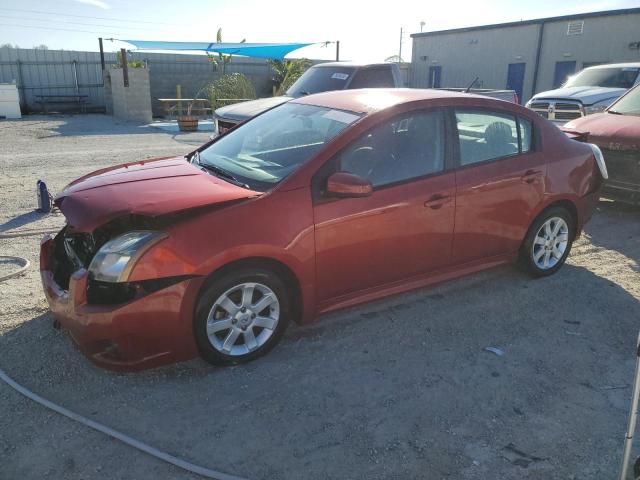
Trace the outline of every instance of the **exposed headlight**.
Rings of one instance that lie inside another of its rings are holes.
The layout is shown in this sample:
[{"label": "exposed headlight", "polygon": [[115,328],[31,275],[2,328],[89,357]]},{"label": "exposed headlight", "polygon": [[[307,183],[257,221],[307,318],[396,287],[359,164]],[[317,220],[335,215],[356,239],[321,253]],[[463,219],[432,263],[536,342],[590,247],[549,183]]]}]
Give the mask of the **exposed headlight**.
[{"label": "exposed headlight", "polygon": [[605,161],[602,153],[600,149],[597,145],[593,144],[588,144],[591,148],[594,154],[595,159],[598,166],[603,179],[608,179],[608,173]]},{"label": "exposed headlight", "polygon": [[584,107],[585,115],[588,115],[602,112],[606,109],[608,105],[606,104],[595,104],[593,105]]},{"label": "exposed headlight", "polygon": [[166,237],[166,233],[150,231],[133,231],[122,235],[105,243],[99,250],[94,257],[89,267],[89,272],[95,280],[106,282],[126,282],[134,265],[144,252],[157,242]]}]

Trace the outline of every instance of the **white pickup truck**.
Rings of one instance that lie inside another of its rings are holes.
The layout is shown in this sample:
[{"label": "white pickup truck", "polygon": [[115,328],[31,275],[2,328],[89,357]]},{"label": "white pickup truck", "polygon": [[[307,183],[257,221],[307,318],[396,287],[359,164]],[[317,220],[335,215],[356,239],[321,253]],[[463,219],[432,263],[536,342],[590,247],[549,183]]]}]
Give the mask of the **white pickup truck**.
[{"label": "white pickup truck", "polygon": [[640,63],[622,63],[589,67],[570,77],[566,83],[560,88],[539,93],[530,99],[526,106],[546,118],[554,122],[563,124],[574,119],[595,113],[600,113],[632,87],[640,82]]}]

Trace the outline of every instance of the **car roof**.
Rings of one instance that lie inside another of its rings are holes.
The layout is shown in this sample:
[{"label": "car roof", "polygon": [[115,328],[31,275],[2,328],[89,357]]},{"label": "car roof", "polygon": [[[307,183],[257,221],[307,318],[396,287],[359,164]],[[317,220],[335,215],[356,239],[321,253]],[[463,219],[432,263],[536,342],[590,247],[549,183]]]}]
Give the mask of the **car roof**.
[{"label": "car roof", "polygon": [[357,67],[361,68],[370,67],[377,67],[382,66],[387,67],[393,64],[389,62],[369,63],[361,62],[346,61],[342,62],[331,62],[319,63],[312,66],[316,68],[319,67]]},{"label": "car roof", "polygon": [[431,89],[387,88],[372,88],[368,89],[343,90],[324,92],[298,98],[291,102],[302,104],[313,105],[334,109],[345,110],[360,113],[371,113],[404,103],[425,100],[468,98],[476,98],[490,102],[494,99],[474,94]]},{"label": "car roof", "polygon": [[592,66],[585,69],[591,69],[614,68],[640,68],[640,62],[628,62],[630,63],[625,63],[605,64]]}]

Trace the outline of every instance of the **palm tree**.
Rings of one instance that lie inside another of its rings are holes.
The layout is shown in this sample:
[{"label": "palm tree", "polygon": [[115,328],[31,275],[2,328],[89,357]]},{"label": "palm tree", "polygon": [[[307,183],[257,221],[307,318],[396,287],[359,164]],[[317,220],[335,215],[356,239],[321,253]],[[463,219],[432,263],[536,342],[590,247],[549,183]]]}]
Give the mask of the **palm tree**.
[{"label": "palm tree", "polygon": [[276,88],[275,95],[281,95],[310,67],[312,62],[308,59],[302,57],[301,59],[289,60],[267,60],[273,72],[272,80]]},{"label": "palm tree", "polygon": [[[226,65],[231,61],[232,55],[219,53],[216,55],[211,54],[207,52],[207,56],[213,67],[214,71],[220,68],[221,74],[224,75],[226,70]],[[217,30],[216,39],[216,43],[222,43],[222,29],[221,27]],[[247,39],[242,39],[240,43],[245,43]]]}]

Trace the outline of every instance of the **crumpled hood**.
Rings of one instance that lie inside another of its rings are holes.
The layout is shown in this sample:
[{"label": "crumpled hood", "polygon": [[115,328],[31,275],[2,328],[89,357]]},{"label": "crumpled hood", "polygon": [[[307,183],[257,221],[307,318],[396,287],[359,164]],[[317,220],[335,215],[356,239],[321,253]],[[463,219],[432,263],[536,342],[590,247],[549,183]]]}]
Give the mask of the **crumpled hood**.
[{"label": "crumpled hood", "polygon": [[579,101],[586,105],[591,105],[597,103],[608,101],[611,103],[627,91],[626,89],[617,88],[595,87],[567,87],[548,91],[535,95],[531,101],[552,100],[558,100],[567,99]]},{"label": "crumpled hood", "polygon": [[147,160],[99,170],[72,182],[56,197],[55,202],[75,230],[83,232],[90,232],[113,219],[130,214],[150,216],[151,217],[258,196],[260,193],[233,185],[209,174],[190,164],[182,157]]},{"label": "crumpled hood", "polygon": [[253,117],[273,107],[289,101],[293,99],[292,97],[284,96],[277,96],[248,101],[243,102],[219,108],[215,110],[215,116],[240,122]]},{"label": "crumpled hood", "polygon": [[640,150],[640,116],[624,115],[619,115],[607,113],[601,113],[580,118],[572,121],[565,125],[564,128],[582,132],[588,133],[587,141],[602,147],[615,150]]}]

